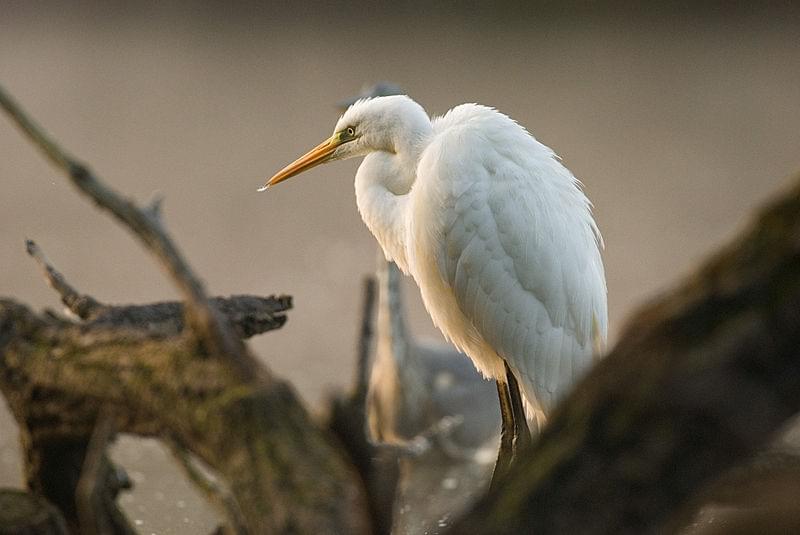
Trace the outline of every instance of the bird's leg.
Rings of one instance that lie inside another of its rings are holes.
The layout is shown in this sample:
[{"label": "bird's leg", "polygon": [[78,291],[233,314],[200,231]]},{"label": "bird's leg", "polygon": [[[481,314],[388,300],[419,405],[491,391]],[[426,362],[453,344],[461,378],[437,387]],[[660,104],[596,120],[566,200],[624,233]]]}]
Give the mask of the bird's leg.
[{"label": "bird's leg", "polygon": [[525,450],[531,446],[532,442],[530,431],[528,426],[523,403],[519,386],[516,378],[506,362],[505,366],[507,381],[511,404],[514,426],[514,440],[513,449],[515,462],[518,457],[518,453]]},{"label": "bird's leg", "polygon": [[514,418],[509,390],[506,382],[498,379],[496,382],[499,398],[499,402],[501,415],[501,426],[500,445],[497,459],[489,488],[494,489],[497,485],[499,480],[507,474],[510,468],[513,457],[513,450]]}]

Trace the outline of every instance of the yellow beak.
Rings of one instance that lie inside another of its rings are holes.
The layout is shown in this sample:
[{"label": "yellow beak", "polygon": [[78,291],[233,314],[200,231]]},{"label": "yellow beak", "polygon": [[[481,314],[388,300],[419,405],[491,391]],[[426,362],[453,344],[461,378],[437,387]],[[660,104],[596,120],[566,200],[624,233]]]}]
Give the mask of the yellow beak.
[{"label": "yellow beak", "polygon": [[258,191],[263,191],[270,187],[327,161],[332,155],[336,148],[342,144],[341,137],[335,134],[325,141],[282,169],[269,179]]}]

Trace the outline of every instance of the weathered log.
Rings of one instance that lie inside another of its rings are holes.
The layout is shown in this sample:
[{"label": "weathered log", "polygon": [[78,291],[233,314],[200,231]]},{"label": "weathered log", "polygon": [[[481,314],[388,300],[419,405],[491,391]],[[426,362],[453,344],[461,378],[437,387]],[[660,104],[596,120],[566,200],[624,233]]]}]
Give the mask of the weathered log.
[{"label": "weathered log", "polygon": [[[123,326],[128,325],[138,328],[146,328],[166,334],[177,334],[184,329],[185,310],[182,302],[167,302],[142,305],[112,305],[101,303],[90,295],[78,291],[54,265],[48,260],[38,245],[33,240],[26,240],[26,251],[41,267],[47,283],[60,295],[62,302],[71,312],[91,325]],[[283,326],[286,321],[285,312],[292,308],[292,297],[283,295],[263,297],[248,295],[235,295],[225,298],[219,296],[208,300],[241,338],[245,339]]]},{"label": "weathered log", "polygon": [[655,529],[699,487],[763,446],[787,419],[800,409],[800,186],[796,186],[763,211],[754,225],[739,239],[721,251],[678,288],[636,313],[612,352],[587,375],[555,413],[541,437],[498,490],[481,501],[476,508],[453,526],[452,534],[515,533],[643,533]]},{"label": "weathered log", "polygon": [[0,386],[21,429],[28,453],[26,479],[30,489],[55,501],[69,517],[75,509],[69,507],[75,487],[69,483],[81,471],[64,460],[81,456],[101,409],[119,431],[148,436],[167,436],[203,460],[228,482],[252,533],[306,532],[311,533],[358,533],[368,531],[364,498],[353,470],[328,434],[322,433],[299,404],[291,388],[279,380],[244,382],[223,360],[205,357],[192,336],[185,333],[169,336],[136,328],[76,325],[50,316],[40,317],[22,305],[2,299],[0,309]]},{"label": "weathered log", "polygon": [[[290,387],[274,377],[251,354],[217,308],[207,298],[202,284],[162,226],[157,203],[143,208],[109,188],[83,164],[65,152],[0,87],[0,105],[22,131],[71,182],[83,194],[123,224],[161,264],[185,300],[183,311],[188,328],[175,335],[123,325],[74,325],[54,317],[39,317],[14,301],[0,301],[0,386],[19,425],[26,452],[27,482],[32,491],[63,500],[59,507],[74,509],[75,478],[54,486],[50,471],[64,469],[58,463],[48,462],[66,449],[79,454],[71,457],[83,466],[86,447],[101,409],[117,430],[145,435],[166,434],[179,446],[190,451],[226,478],[251,533],[364,533],[370,529],[363,487],[340,446],[333,437],[314,424]],[[78,525],[75,515],[68,514],[72,526]]]},{"label": "weathered log", "polygon": [[[32,434],[25,433],[27,466],[30,486],[50,497],[66,514],[72,532],[129,535],[136,532],[116,504],[116,498],[119,490],[129,484],[124,474],[112,465],[104,452],[105,444],[96,449],[93,456],[86,453],[91,444],[87,436],[76,436],[54,442],[51,437],[37,441]],[[112,306],[100,303],[89,295],[79,293],[47,259],[39,247],[29,239],[25,244],[28,252],[42,268],[47,281],[60,295],[64,304],[75,314],[86,321],[81,325],[85,332],[99,327],[112,328],[128,328],[141,331],[142,335],[162,337],[181,333],[184,328],[184,308],[182,303],[172,302],[143,305]],[[212,298],[213,305],[225,318],[228,324],[243,338],[281,327],[287,318],[283,313],[291,307],[291,299],[287,296],[265,298],[253,296],[233,296],[229,298]],[[230,512],[239,512],[239,506],[231,495],[229,507],[223,510],[228,513],[229,523],[237,533],[243,532],[242,519]]]},{"label": "weathered log", "polygon": [[65,521],[58,510],[42,498],[22,491],[6,489],[0,489],[0,535],[67,535],[68,533]]},{"label": "weathered log", "polygon": [[797,499],[800,494],[800,456],[796,450],[778,446],[761,452],[748,462],[738,464],[695,494],[687,505],[676,512],[661,533],[679,533],[687,535],[779,534],[800,533],[800,505]]}]

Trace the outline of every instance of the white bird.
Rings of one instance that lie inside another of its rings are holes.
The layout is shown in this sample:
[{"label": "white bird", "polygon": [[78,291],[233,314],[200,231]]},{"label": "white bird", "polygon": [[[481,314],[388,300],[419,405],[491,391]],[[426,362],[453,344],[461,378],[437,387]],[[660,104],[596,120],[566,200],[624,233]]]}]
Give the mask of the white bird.
[{"label": "white bird", "polygon": [[366,156],[355,177],[356,204],[364,221],[389,259],[417,282],[426,308],[439,330],[470,358],[484,377],[496,379],[502,414],[501,444],[493,482],[508,470],[517,451],[530,441],[517,384],[522,391],[529,415],[541,427],[548,412],[588,368],[607,333],[606,285],[600,250],[603,242],[580,184],[549,147],[543,145],[512,119],[490,107],[465,103],[432,120],[420,105],[404,95],[357,100],[338,120],[332,136],[270,178],[261,191],[324,162]]}]

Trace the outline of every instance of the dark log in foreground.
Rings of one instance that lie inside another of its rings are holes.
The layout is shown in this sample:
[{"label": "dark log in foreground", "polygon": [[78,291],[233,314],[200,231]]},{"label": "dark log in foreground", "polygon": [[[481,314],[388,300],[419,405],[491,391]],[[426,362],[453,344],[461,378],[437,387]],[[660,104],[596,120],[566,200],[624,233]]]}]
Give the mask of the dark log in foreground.
[{"label": "dark log in foreground", "polygon": [[452,534],[515,533],[643,533],[655,529],[698,488],[765,444],[788,418],[800,410],[800,185],[796,187],[767,208],[741,238],[720,252],[677,289],[638,312],[621,336],[618,345],[574,390],[556,412],[538,442],[503,485],[454,526]]},{"label": "dark log in foreground", "polygon": [[68,535],[66,523],[58,510],[42,498],[21,491],[6,489],[0,489],[0,535]]},{"label": "dark log in foreground", "polygon": [[758,454],[749,462],[739,463],[695,495],[683,510],[678,511],[661,533],[685,533],[693,535],[743,535],[758,534],[762,535],[800,533],[800,506],[797,499],[800,494],[800,453],[795,449],[786,450],[784,446],[777,444]]}]

